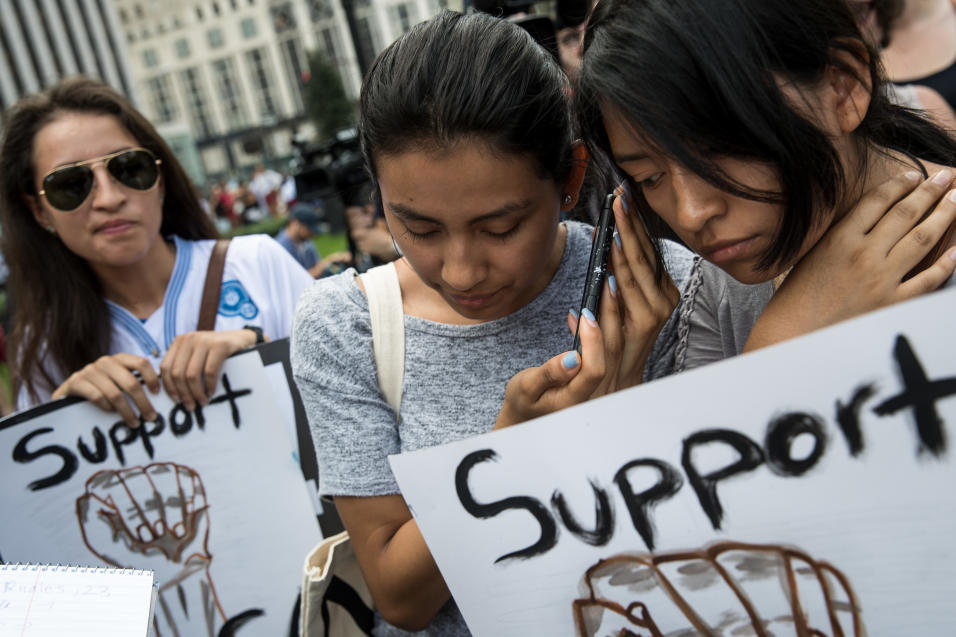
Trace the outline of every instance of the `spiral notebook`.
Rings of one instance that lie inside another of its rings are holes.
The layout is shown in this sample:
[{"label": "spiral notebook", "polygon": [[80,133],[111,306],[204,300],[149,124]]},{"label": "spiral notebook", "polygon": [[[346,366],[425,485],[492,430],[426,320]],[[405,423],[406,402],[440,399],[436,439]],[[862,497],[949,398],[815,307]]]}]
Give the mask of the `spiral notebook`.
[{"label": "spiral notebook", "polygon": [[60,637],[64,636],[129,637],[146,636],[152,616],[155,593],[153,572],[144,570],[42,565],[0,564],[0,637]]}]

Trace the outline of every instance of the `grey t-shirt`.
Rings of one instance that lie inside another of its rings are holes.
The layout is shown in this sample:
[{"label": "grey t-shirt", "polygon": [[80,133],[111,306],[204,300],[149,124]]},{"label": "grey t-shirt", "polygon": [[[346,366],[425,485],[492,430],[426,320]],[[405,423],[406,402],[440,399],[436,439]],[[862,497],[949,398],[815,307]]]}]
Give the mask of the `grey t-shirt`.
[{"label": "grey t-shirt", "polygon": [[[590,252],[591,226],[567,221],[567,239],[561,263],[550,284],[530,304],[503,318],[475,325],[451,325],[405,315],[405,369],[399,423],[379,388],[372,346],[367,298],[355,283],[353,270],[315,282],[300,298],[294,323],[291,349],[294,375],[308,415],[320,468],[320,494],[327,496],[380,496],[400,493],[387,461],[387,455],[443,444],[491,431],[503,400],[506,384],[516,372],[537,365],[571,348],[572,338],[567,326],[568,309],[579,307]],[[651,377],[671,372],[676,335],[676,317],[661,333],[652,355]],[[452,599],[440,611],[429,628],[417,634],[451,636],[470,634]],[[693,263],[689,253],[673,245],[666,253],[669,270],[679,286]],[[375,634],[393,636],[409,634],[377,619]]]},{"label": "grey t-shirt", "polygon": [[[674,371],[690,369],[740,354],[758,317],[769,302],[774,291],[772,282],[750,285],[740,283],[720,268],[697,257],[687,281],[678,311],[678,342],[676,347]],[[955,272],[943,287],[956,286]]]}]

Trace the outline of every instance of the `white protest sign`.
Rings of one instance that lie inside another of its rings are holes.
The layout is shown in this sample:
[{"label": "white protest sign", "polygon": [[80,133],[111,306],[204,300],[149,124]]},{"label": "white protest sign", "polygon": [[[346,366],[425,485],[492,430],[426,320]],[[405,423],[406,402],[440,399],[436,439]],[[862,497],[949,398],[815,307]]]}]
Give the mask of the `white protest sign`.
[{"label": "white protest sign", "polygon": [[956,433],[956,349],[954,342],[956,290],[940,292],[758,352],[605,397],[519,426],[448,445],[391,457],[392,467],[405,498],[471,630],[478,636],[665,635],[952,635],[956,621],[956,469],[950,437]]},{"label": "white protest sign", "polygon": [[174,635],[287,635],[297,603],[304,558],[321,537],[308,489],[299,468],[285,418],[287,411],[280,408],[258,353],[250,352],[226,360],[216,392],[207,406],[190,413],[163,394],[149,397],[162,418],[131,430],[114,414],[109,414],[88,403],[52,404],[0,422],[0,474],[3,486],[0,492],[0,554],[5,561],[130,567],[154,570],[159,586],[153,634],[163,637]]}]

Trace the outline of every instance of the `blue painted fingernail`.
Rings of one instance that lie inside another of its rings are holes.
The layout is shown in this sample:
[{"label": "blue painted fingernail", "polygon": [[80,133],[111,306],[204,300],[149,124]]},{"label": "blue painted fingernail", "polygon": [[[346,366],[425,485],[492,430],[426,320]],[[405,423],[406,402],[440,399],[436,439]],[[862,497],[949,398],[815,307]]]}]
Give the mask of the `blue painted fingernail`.
[{"label": "blue painted fingernail", "polygon": [[616,278],[612,275],[608,275],[608,283],[610,287],[612,294],[617,294],[617,289]]},{"label": "blue painted fingernail", "polygon": [[579,314],[575,309],[571,308],[569,312],[575,320],[579,320]]},{"label": "blue painted fingernail", "polygon": [[563,357],[562,362],[563,366],[567,369],[572,369],[578,365],[578,357],[576,352],[569,352]]},{"label": "blue painted fingernail", "polygon": [[583,308],[581,312],[585,319],[586,319],[592,324],[596,326],[597,322],[595,317],[591,310],[587,308]]},{"label": "blue painted fingernail", "polygon": [[622,244],[618,230],[613,233],[614,242],[615,241],[618,247],[618,248],[622,248]]}]

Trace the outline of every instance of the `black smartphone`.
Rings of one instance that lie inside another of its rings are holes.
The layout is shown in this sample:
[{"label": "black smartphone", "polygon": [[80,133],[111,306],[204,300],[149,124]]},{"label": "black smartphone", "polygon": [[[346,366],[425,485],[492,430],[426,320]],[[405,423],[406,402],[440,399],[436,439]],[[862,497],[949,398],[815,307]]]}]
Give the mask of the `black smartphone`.
[{"label": "black smartphone", "polygon": [[[596,228],[589,260],[587,275],[581,306],[581,310],[588,309],[594,317],[598,317],[602,289],[604,284],[611,245],[615,228],[613,205],[616,196],[615,192],[606,196]],[[574,337],[573,347],[580,355],[581,349],[579,331],[581,316]]]}]

